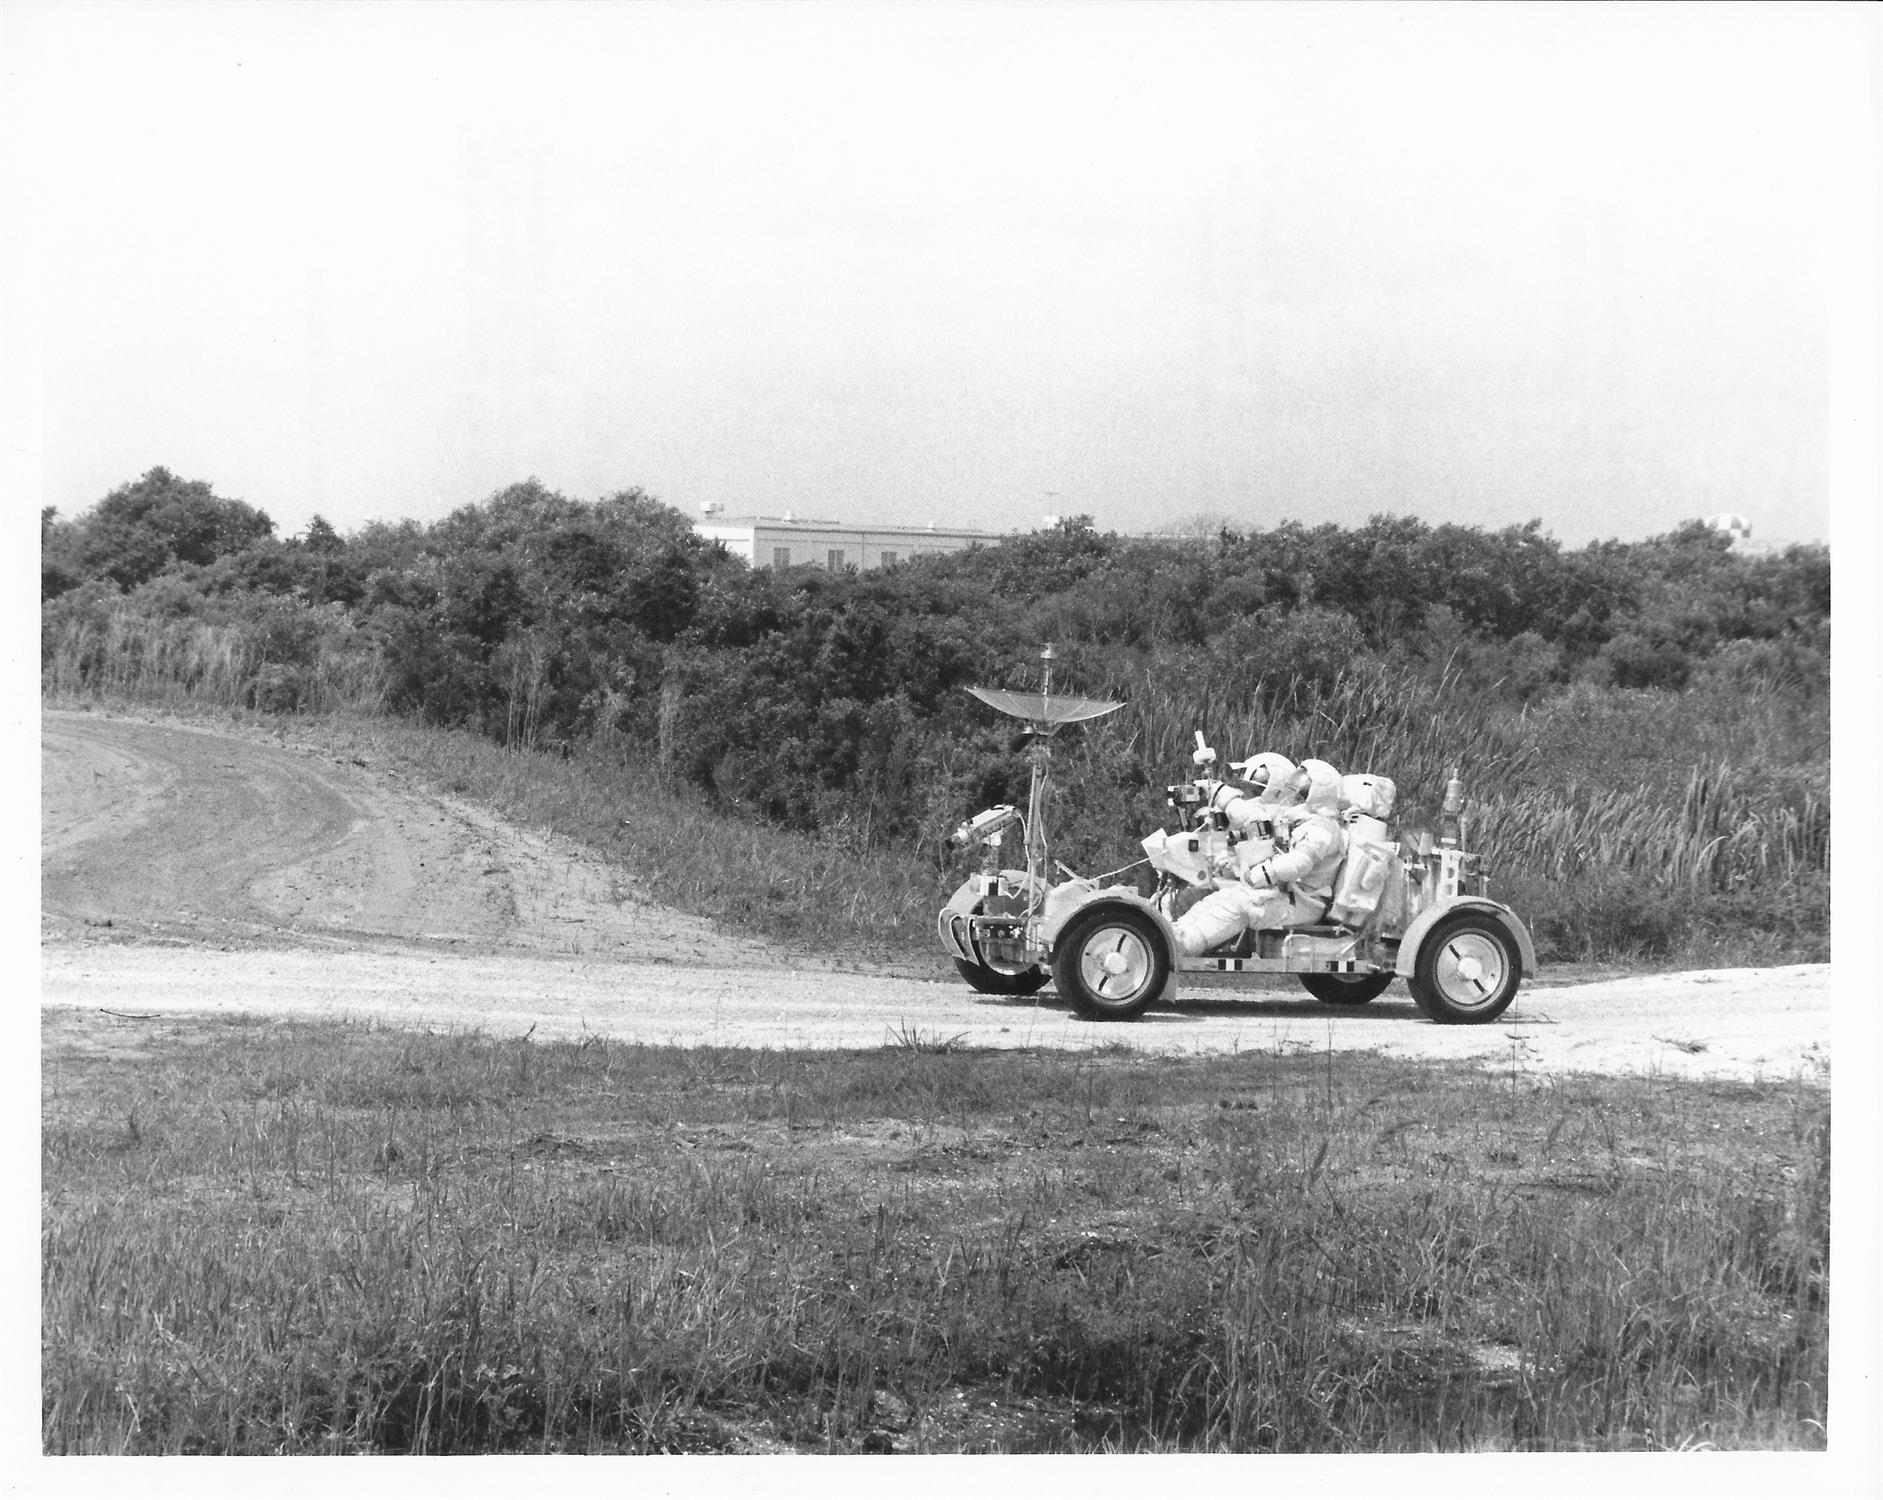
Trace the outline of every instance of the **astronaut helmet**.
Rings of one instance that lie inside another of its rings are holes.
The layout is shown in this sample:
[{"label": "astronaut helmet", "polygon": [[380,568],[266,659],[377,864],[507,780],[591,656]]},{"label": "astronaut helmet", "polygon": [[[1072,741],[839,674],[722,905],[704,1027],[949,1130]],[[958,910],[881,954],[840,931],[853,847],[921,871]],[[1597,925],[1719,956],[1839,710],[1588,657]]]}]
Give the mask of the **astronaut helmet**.
[{"label": "astronaut helmet", "polygon": [[1308,778],[1303,799],[1307,814],[1338,818],[1341,810],[1340,786],[1342,778],[1338,770],[1328,762],[1310,758],[1301,763],[1299,770]]},{"label": "astronaut helmet", "polygon": [[1264,803],[1284,805],[1298,799],[1293,795],[1292,783],[1298,772],[1294,763],[1286,757],[1274,752],[1263,752],[1231,765],[1230,769],[1244,782],[1255,789],[1255,796]]},{"label": "astronaut helmet", "polygon": [[1362,816],[1388,821],[1392,816],[1396,800],[1396,785],[1391,779],[1367,773],[1354,773],[1341,778],[1339,788],[1343,817]]}]

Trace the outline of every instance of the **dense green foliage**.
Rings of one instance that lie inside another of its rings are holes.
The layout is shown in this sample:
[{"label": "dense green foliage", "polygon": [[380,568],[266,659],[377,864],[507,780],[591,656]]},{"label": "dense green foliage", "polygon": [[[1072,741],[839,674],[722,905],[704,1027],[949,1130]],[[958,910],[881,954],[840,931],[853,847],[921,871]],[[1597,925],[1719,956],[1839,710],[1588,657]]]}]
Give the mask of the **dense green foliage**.
[{"label": "dense green foliage", "polygon": [[606,748],[735,813],[814,833],[848,847],[895,847],[939,865],[946,831],[979,807],[1024,796],[1027,762],[966,684],[1036,684],[1041,643],[1056,643],[1062,684],[1126,699],[1126,711],[1062,742],[1055,851],[1079,869],[1117,868],[1163,815],[1161,786],[1185,773],[1191,734],[1200,727],[1227,757],[1270,747],[1396,778],[1404,823],[1429,817],[1450,766],[1460,766],[1478,801],[1475,832],[1509,898],[1535,916],[1549,954],[1668,951],[1706,930],[1740,929],[1775,953],[1819,954],[1827,934],[1829,555],[1821,546],[1748,557],[1698,523],[1647,541],[1564,549],[1535,523],[1494,532],[1381,515],[1359,528],[1282,526],[1180,542],[1102,535],[1082,521],[876,572],[754,571],[696,535],[683,516],[636,490],[578,503],[528,481],[429,525],[377,523],[344,538],[318,517],[301,537],[278,541],[265,515],[156,469],[71,522],[47,513],[42,528],[44,682],[52,692],[157,692],[275,711],[367,703],[526,749]]},{"label": "dense green foliage", "polygon": [[87,578],[104,578],[124,589],[139,585],[178,565],[205,565],[265,543],[275,530],[267,515],[240,502],[216,497],[207,482],[181,480],[159,466],[134,483],[120,486],[91,510],[80,524],[61,527],[50,509],[42,513],[42,594],[53,597]]}]

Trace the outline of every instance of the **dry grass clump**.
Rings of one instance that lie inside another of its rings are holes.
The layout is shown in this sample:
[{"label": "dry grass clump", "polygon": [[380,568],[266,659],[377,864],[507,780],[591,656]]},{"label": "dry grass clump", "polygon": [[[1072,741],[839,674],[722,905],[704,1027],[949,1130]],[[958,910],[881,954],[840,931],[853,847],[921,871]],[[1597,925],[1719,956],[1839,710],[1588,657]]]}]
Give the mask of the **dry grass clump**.
[{"label": "dry grass clump", "polygon": [[359,629],[338,606],[317,607],[273,600],[262,617],[213,621],[194,615],[162,616],[121,603],[59,616],[47,629],[41,645],[41,690],[53,699],[128,699],[180,708],[255,709],[270,712],[326,713],[341,709],[372,710],[384,702],[384,674]]},{"label": "dry grass clump", "polygon": [[873,1053],[781,1054],[391,1033],[335,1024],[132,1022],[54,1013],[47,1022],[43,1150],[43,1436],[49,1452],[1337,1451],[1823,1446],[1827,1360],[1827,1099],[1817,1086],[1538,1079],[1328,1054],[1160,1062],[1123,1054],[971,1053],[909,1031]]}]

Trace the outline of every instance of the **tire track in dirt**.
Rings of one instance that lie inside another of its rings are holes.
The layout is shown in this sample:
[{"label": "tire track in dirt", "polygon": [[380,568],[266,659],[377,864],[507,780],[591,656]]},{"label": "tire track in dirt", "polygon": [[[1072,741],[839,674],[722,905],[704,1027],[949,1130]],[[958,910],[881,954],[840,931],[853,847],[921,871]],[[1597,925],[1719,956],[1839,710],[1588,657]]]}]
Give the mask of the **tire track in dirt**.
[{"label": "tire track in dirt", "polygon": [[[296,902],[282,900],[282,878],[304,859],[342,849],[370,817],[365,802],[313,767],[287,764],[256,746],[179,728],[96,719],[48,720],[42,734],[42,822],[59,833],[51,847],[42,847],[42,909],[48,917],[93,925],[126,923],[163,931],[216,933],[297,925]],[[273,875],[278,890],[253,889]]]},{"label": "tire track in dirt", "polygon": [[49,711],[42,714],[42,939],[53,942],[100,939],[234,946],[353,946],[568,953],[739,964],[776,963],[781,955],[759,943],[727,938],[708,923],[647,901],[622,873],[587,851],[507,824],[483,811],[402,782],[395,774],[263,737],[102,714]]}]

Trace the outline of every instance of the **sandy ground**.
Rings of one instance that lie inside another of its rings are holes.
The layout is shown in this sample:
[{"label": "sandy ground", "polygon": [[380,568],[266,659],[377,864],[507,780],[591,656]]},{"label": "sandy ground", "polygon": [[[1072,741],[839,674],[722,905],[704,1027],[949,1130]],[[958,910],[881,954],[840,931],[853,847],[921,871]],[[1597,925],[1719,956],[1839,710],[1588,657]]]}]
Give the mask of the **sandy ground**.
[{"label": "sandy ground", "polygon": [[1245,994],[1203,989],[1126,1026],[1081,1022],[1049,991],[1023,1000],[980,997],[962,986],[819,966],[646,901],[625,868],[406,783],[393,768],[339,761],[275,739],[88,713],[46,712],[42,720],[42,1004],[88,1014],[102,1030],[121,1016],[186,1012],[340,1016],[393,1025],[574,1038],[589,1033],[656,1043],[804,1048],[871,1047],[916,1039],[988,1047],[1120,1045],[1151,1053],[1373,1050],[1396,1056],[1478,1060],[1499,1069],[1828,1080],[1831,1018],[1829,966],[1641,976],[1577,985],[1527,987],[1504,1017],[1487,1027],[1440,1027],[1423,1020],[1400,985],[1363,1010],[1335,1012],[1284,984]]}]

